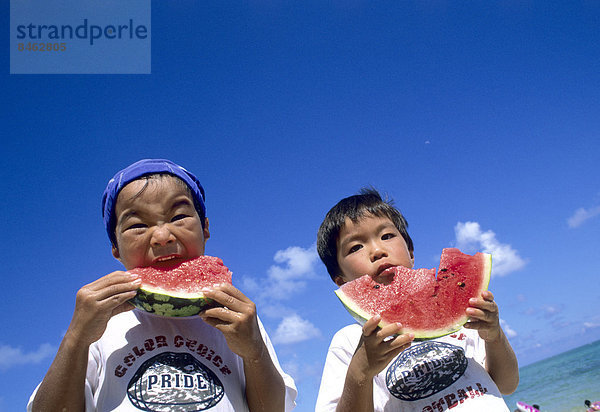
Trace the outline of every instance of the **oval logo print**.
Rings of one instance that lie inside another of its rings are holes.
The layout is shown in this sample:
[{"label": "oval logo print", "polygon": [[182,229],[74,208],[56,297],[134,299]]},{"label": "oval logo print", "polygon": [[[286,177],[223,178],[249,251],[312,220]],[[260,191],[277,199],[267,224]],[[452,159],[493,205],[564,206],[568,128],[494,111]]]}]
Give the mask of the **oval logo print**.
[{"label": "oval logo print", "polygon": [[144,362],[136,372],[128,384],[128,397],[132,404],[140,410],[162,412],[179,411],[183,412],[202,411],[212,407],[220,401],[224,394],[223,386],[216,374],[189,353],[164,352]]},{"label": "oval logo print", "polygon": [[401,353],[388,369],[386,375],[386,384],[391,394],[395,397],[402,400],[413,401],[428,397],[448,387],[463,375],[467,367],[468,361],[462,348],[451,344],[432,341],[413,346]]}]

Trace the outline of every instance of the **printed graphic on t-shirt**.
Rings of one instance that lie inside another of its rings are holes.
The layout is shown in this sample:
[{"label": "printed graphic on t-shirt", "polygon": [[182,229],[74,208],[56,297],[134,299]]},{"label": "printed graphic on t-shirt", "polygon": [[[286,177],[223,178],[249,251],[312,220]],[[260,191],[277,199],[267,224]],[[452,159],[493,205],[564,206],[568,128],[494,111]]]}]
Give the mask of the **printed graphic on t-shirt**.
[{"label": "printed graphic on t-shirt", "polygon": [[161,412],[179,411],[184,412],[203,411],[213,407],[223,398],[224,394],[223,384],[213,371],[189,353],[163,352],[142,363],[128,384],[128,397],[132,404],[140,410]]},{"label": "printed graphic on t-shirt", "polygon": [[392,364],[388,369],[386,375],[386,385],[391,394],[398,399],[409,401],[414,401],[428,397],[446,388],[458,380],[464,373],[467,367],[468,361],[462,348],[448,343],[430,341],[411,347],[403,352]]}]

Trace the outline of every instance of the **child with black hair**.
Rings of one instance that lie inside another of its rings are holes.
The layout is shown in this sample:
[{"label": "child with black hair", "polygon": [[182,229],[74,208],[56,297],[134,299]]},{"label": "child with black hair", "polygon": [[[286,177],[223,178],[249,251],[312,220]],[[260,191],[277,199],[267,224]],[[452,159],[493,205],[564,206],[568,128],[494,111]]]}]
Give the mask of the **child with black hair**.
[{"label": "child with black hair", "polygon": [[[481,297],[471,299],[467,314],[471,320],[455,334],[420,343],[414,341],[414,335],[402,333],[402,325],[396,324],[378,328],[381,317],[377,315],[367,321],[362,328],[357,324],[346,326],[335,334],[328,351],[316,407],[316,412],[337,411],[405,411],[442,412],[447,410],[480,412],[501,411],[509,412],[501,394],[513,393],[518,384],[518,367],[515,355],[500,326],[498,308],[491,291],[484,291]],[[318,252],[332,279],[339,286],[367,274],[373,277],[375,281],[385,281],[386,269],[395,266],[414,267],[414,246],[407,230],[408,226],[406,219],[391,203],[383,200],[377,191],[365,188],[360,194],[343,199],[328,212],[319,229],[317,243]]]},{"label": "child with black hair", "polygon": [[[77,292],[74,314],[53,362],[42,382],[31,397],[27,411],[188,411],[205,410],[224,412],[252,411],[257,412],[291,411],[295,405],[296,390],[293,379],[282,371],[270,341],[258,317],[254,303],[231,284],[220,285],[203,293],[223,306],[205,310],[198,316],[178,318],[165,318],[134,308],[128,301],[134,297],[141,282],[138,276],[125,271],[115,271],[83,287]],[[108,182],[102,201],[104,224],[112,245],[112,254],[127,270],[144,266],[172,267],[181,262],[204,255],[206,242],[210,235],[203,187],[193,174],[173,162],[163,159],[144,159],[120,171]]]}]

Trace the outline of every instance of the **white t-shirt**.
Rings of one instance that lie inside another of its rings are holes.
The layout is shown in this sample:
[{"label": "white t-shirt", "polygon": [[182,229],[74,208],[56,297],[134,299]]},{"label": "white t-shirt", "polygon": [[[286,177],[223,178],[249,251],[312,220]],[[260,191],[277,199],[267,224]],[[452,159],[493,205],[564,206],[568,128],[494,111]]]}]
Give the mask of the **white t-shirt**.
[{"label": "white t-shirt", "polygon": [[[422,342],[413,342],[411,346],[396,357],[382,372],[375,376],[373,394],[374,412],[400,411],[442,412],[450,409],[454,411],[487,412],[510,412],[494,382],[484,368],[485,356],[485,344],[476,331],[463,328],[454,334],[436,339]],[[316,412],[324,412],[335,411],[343,390],[347,369],[362,334],[362,328],[357,323],[343,328],[334,335],[327,356],[316,406]]]},{"label": "white t-shirt", "polygon": [[[87,411],[194,411],[229,412],[248,411],[245,394],[245,378],[242,358],[235,354],[229,349],[222,333],[204,322],[200,317],[166,318],[147,313],[136,309],[114,316],[109,322],[102,338],[90,346],[85,393]],[[293,379],[282,371],[269,339],[259,319],[260,331],[273,362],[283,379],[286,387],[286,412],[294,408],[297,391]],[[35,392],[27,405],[30,411]]]}]

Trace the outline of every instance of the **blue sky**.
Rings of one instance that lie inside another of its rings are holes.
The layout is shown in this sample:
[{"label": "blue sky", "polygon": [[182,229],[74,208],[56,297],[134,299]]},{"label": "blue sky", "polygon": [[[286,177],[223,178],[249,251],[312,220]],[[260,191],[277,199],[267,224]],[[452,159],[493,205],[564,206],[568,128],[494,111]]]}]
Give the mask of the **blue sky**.
[{"label": "blue sky", "polygon": [[[9,51],[1,50],[0,99],[3,164],[1,181],[4,243],[2,250],[5,310],[0,322],[0,411],[22,410],[33,388],[42,378],[69,323],[78,288],[121,266],[112,258],[100,215],[100,196],[108,179],[121,167],[144,157],[167,157],[195,172],[206,188],[211,234],[206,253],[221,257],[234,273],[234,283],[255,301],[284,368],[295,377],[300,392],[297,411],[313,410],[328,343],[335,330],[353,321],[333,294],[335,287],[314,252],[315,234],[327,210],[342,198],[369,184],[388,194],[407,217],[415,245],[416,267],[436,267],[442,247],[458,246],[467,251],[487,250],[494,255],[495,269],[490,288],[496,296],[505,330],[523,365],[600,338],[600,316],[597,311],[598,263],[600,240],[599,133],[600,5],[595,2],[504,1],[500,2],[395,1],[252,1],[241,4],[184,0],[152,3],[152,75],[9,75]],[[3,1],[2,25],[9,27],[8,1]]]}]

